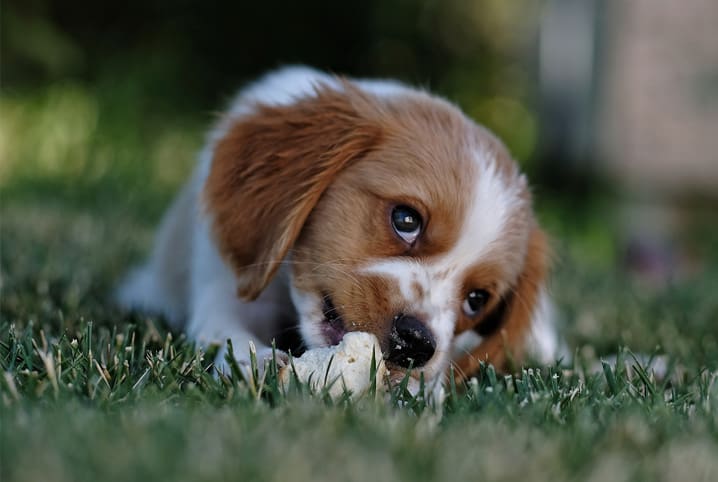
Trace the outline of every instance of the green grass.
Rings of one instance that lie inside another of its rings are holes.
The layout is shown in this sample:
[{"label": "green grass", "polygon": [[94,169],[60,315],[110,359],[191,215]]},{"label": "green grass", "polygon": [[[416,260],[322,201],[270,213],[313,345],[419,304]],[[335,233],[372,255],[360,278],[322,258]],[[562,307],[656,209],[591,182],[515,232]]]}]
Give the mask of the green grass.
[{"label": "green grass", "polygon": [[[718,297],[718,261],[712,250],[718,240],[714,215],[698,217],[683,232],[682,243],[700,266],[667,287],[647,287],[623,273],[618,262],[618,226],[610,213],[621,206],[606,197],[580,206],[544,197],[540,202],[541,216],[555,239],[557,264],[551,285],[569,343],[576,353],[576,363],[563,368],[534,366],[511,376],[497,375],[487,366],[468,387],[449,388],[442,417],[416,399],[333,401],[300,390],[282,394],[271,375],[261,393],[239,380],[217,379],[208,372],[214,353],[202,353],[180,334],[169,334],[160,319],[124,314],[109,303],[109,292],[124,271],[147,251],[159,216],[190,166],[201,141],[201,127],[210,117],[158,112],[152,117],[121,109],[123,99],[71,85],[28,96],[2,96],[3,122],[0,131],[0,258],[2,271],[0,305],[0,477],[3,481],[100,480],[427,480],[718,480]],[[658,381],[631,358],[631,352],[667,354],[674,367],[668,377]],[[621,364],[593,370],[600,357],[620,349],[631,370]],[[82,132],[45,134],[63,120]]]}]

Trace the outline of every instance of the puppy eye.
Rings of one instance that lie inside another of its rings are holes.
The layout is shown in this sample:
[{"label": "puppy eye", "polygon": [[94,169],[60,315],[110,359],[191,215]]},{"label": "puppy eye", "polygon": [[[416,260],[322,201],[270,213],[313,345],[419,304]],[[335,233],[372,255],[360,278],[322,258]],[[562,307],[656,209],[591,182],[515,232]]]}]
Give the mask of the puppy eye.
[{"label": "puppy eye", "polygon": [[462,305],[462,308],[467,317],[474,317],[481,312],[488,301],[490,294],[485,290],[480,289],[469,292]]},{"label": "puppy eye", "polygon": [[416,210],[404,205],[400,205],[395,207],[392,212],[391,217],[392,226],[397,234],[407,243],[412,244],[418,237],[421,231],[422,223],[421,217]]}]

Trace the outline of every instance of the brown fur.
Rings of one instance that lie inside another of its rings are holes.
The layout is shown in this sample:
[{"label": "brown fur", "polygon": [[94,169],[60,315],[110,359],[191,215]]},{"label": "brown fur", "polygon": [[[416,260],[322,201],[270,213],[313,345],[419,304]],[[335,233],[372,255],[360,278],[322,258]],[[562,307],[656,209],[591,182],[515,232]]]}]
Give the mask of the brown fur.
[{"label": "brown fur", "polygon": [[498,304],[502,294],[499,290],[496,284],[498,280],[502,279],[503,275],[501,267],[495,264],[485,264],[478,266],[469,268],[467,277],[462,290],[463,293],[468,293],[472,290],[478,287],[487,291],[490,295],[489,302],[477,319],[470,318],[461,311],[459,315],[455,329],[455,334],[459,334],[471,329],[476,325],[480,323],[484,317],[491,313]]},{"label": "brown fur", "polygon": [[358,112],[358,107],[367,101],[359,91],[347,85],[348,92],[340,94],[331,90],[321,90],[315,98],[300,101],[290,106],[256,106],[256,112],[235,122],[224,137],[218,142],[206,186],[206,199],[208,208],[215,220],[215,233],[221,249],[237,272],[239,280],[238,292],[245,299],[255,299],[272,277],[303,226],[312,209],[338,172],[377,144],[381,133],[375,126],[364,121]]},{"label": "brown fur", "polygon": [[520,361],[524,354],[524,343],[529,331],[533,310],[539,296],[539,289],[547,271],[548,255],[547,243],[544,233],[536,226],[531,233],[523,270],[516,285],[512,291],[513,295],[507,298],[509,304],[505,307],[504,316],[499,330],[487,338],[470,354],[462,358],[455,363],[458,373],[458,378],[462,379],[474,373],[478,370],[480,362],[490,362],[500,370],[508,370],[510,361]]}]

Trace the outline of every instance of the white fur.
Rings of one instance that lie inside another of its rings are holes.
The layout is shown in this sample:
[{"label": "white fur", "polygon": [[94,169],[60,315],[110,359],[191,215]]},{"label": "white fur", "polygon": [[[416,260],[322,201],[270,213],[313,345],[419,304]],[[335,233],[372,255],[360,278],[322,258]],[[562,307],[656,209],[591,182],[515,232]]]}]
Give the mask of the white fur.
[{"label": "white fur", "polygon": [[[505,243],[508,234],[504,229],[510,217],[522,215],[522,210],[525,206],[521,196],[522,181],[519,177],[508,180],[502,179],[497,170],[496,161],[489,152],[476,148],[473,152],[475,163],[477,167],[475,187],[472,200],[457,243],[445,261],[450,266],[465,266],[482,258],[488,257],[492,248],[498,241]],[[522,259],[525,253],[525,249],[516,253],[517,261]],[[525,247],[526,238],[515,243]],[[507,265],[520,267],[519,261]],[[519,274],[515,271],[513,277]]]},{"label": "white fur", "polygon": [[457,359],[464,355],[471,354],[472,351],[479,346],[483,339],[475,330],[467,330],[455,337],[454,340],[452,350],[452,358]]},{"label": "white fur", "polygon": [[571,359],[571,354],[568,349],[558,331],[556,324],[556,310],[552,300],[544,287],[539,294],[539,297],[532,321],[530,334],[527,340],[527,351],[531,357],[544,364],[550,364],[560,359],[564,362],[569,362]]},{"label": "white fur", "polygon": [[302,338],[308,347],[320,347],[326,342],[320,330],[324,317],[322,310],[322,300],[314,293],[302,291],[297,289],[294,284],[290,283],[290,296],[299,317],[302,321],[300,325],[301,334]]},{"label": "white fur", "polygon": [[[245,88],[233,101],[224,117],[209,134],[206,145],[200,154],[197,169],[161,225],[153,251],[147,263],[130,274],[116,292],[120,305],[165,315],[176,329],[185,329],[191,337],[203,344],[233,342],[235,357],[245,364],[249,359],[249,343],[254,343],[259,358],[270,356],[269,342],[278,329],[278,320],[295,308],[302,319],[302,334],[309,347],[323,345],[321,334],[311,331],[322,321],[321,302],[318,296],[293,290],[287,271],[283,268],[255,302],[243,302],[236,295],[237,280],[234,273],[220,255],[210,229],[211,219],[201,201],[201,192],[207,178],[216,143],[225,135],[232,121],[250,113],[257,102],[275,105],[290,104],[303,97],[315,95],[315,87],[321,83],[341,90],[341,85],[334,77],[306,67],[292,66],[271,73]],[[508,185],[498,174],[494,161],[479,145],[474,153],[478,176],[474,196],[457,245],[446,255],[433,264],[421,264],[415,261],[392,259],[379,260],[366,267],[367,271],[389,275],[397,278],[403,297],[431,316],[430,325],[437,341],[437,356],[422,370],[438,380],[448,365],[456,316],[457,285],[462,269],[472,262],[489,257],[496,242],[502,237],[507,219],[521,202],[512,184]],[[170,286],[166,282],[167,274],[163,262],[176,231],[188,240],[188,253],[172,261],[181,265],[188,282]],[[392,80],[354,80],[363,89],[383,98],[416,91]],[[412,299],[411,282],[419,282],[428,296],[421,300]],[[178,217],[185,205],[192,205],[192,210],[184,221]],[[550,352],[553,346],[541,338],[537,344]],[[443,270],[449,274],[443,280],[437,277]],[[217,363],[223,368],[223,351]]]}]

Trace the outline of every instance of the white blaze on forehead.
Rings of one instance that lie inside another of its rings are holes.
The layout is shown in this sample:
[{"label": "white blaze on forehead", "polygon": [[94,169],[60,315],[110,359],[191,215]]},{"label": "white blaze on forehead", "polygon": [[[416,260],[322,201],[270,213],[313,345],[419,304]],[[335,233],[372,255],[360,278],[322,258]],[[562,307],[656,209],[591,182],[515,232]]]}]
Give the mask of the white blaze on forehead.
[{"label": "white blaze on forehead", "polygon": [[524,202],[521,197],[522,191],[522,185],[520,178],[506,179],[502,176],[497,165],[497,161],[490,153],[475,151],[474,154],[477,171],[474,175],[476,179],[473,192],[468,194],[471,198],[456,244],[440,262],[450,269],[463,268],[470,264],[475,263],[486,256],[494,243],[502,240],[507,223],[511,217]]}]

